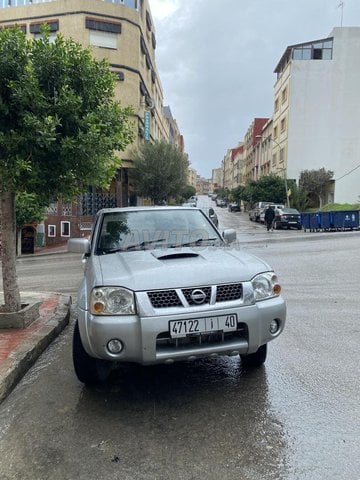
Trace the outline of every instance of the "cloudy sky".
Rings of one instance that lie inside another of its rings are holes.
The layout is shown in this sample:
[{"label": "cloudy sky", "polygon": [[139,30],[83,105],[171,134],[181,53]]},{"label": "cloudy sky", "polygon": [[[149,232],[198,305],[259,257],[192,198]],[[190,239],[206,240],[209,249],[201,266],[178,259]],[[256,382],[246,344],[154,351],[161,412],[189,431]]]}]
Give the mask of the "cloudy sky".
[{"label": "cloudy sky", "polygon": [[271,117],[273,105],[273,86],[275,82],[274,69],[287,46],[327,37],[335,26],[360,26],[360,0],[257,0],[149,0],[155,25],[157,42],[156,60],[163,88],[165,106],[169,105],[183,135],[190,162],[200,175],[210,179],[213,168],[218,168],[228,148],[233,148],[242,140],[254,117]]}]

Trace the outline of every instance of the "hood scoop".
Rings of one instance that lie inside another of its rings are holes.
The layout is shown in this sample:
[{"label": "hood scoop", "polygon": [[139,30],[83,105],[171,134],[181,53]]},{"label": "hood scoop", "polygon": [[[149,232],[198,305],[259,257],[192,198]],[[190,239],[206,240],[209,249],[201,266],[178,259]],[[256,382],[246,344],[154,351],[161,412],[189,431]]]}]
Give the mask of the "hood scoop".
[{"label": "hood scoop", "polygon": [[160,260],[170,260],[174,259],[191,258],[200,256],[196,253],[192,252],[170,252],[172,253],[166,252],[159,252],[155,251],[151,253],[154,257]]}]

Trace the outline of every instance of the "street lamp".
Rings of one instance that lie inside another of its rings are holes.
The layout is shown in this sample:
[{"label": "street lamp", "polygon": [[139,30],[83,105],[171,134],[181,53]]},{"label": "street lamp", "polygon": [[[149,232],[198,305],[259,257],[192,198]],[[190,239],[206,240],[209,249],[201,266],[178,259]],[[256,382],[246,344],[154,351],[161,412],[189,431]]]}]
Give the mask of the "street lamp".
[{"label": "street lamp", "polygon": [[[284,174],[284,183],[286,194],[286,206],[289,207],[290,207],[289,195],[288,190],[287,179],[286,168],[284,168],[280,170],[282,170]],[[280,145],[277,141],[270,137],[268,137],[269,140],[273,142],[278,146],[279,150],[281,149]],[[256,137],[255,138],[263,140],[266,138],[260,135],[256,135]]]}]

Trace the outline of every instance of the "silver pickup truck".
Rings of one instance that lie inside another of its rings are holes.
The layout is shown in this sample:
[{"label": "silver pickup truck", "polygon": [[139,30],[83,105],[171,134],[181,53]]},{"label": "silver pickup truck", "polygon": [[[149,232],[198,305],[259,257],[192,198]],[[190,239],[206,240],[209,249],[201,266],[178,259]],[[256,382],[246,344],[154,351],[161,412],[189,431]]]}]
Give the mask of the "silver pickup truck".
[{"label": "silver pickup truck", "polygon": [[73,339],[73,359],[75,371],[80,381],[90,384],[105,380],[114,364],[132,362],[145,365],[193,360],[203,357],[223,355],[239,355],[244,365],[256,367],[264,363],[267,353],[267,343],[280,335],[285,325],[286,308],[277,276],[267,263],[246,252],[234,243],[236,232],[230,228],[221,234],[201,209],[192,207],[132,207],[100,210],[97,214],[91,239],[69,239],[68,250],[84,254],[84,276],[79,288],[77,300],[77,316]]}]

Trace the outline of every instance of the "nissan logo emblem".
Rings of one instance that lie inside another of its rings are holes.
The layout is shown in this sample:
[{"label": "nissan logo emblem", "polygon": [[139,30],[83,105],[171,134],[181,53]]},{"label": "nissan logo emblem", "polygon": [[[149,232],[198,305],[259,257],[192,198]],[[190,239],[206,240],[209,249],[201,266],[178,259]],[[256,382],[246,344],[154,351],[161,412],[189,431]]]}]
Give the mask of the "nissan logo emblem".
[{"label": "nissan logo emblem", "polygon": [[206,298],[206,294],[203,290],[199,289],[196,289],[192,291],[190,297],[193,302],[197,304],[201,304],[205,302]]}]

